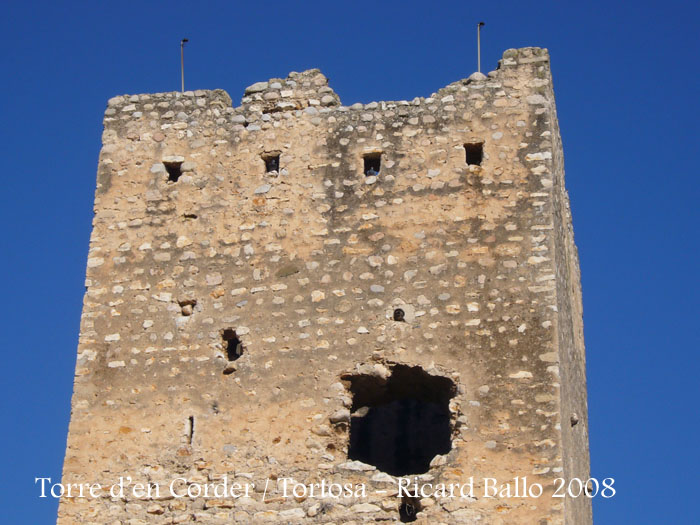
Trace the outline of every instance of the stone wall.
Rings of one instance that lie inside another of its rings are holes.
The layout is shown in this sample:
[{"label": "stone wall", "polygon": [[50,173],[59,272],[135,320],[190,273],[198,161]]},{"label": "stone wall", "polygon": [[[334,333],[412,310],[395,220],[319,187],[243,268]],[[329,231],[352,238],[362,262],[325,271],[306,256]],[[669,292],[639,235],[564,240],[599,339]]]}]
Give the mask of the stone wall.
[{"label": "stone wall", "polygon": [[[375,383],[379,397],[395,373],[393,393],[404,397],[418,385],[449,384],[449,395],[440,397],[449,426],[451,449],[434,457],[421,482],[462,484],[472,477],[479,493],[485,476],[508,482],[521,475],[546,487],[542,498],[421,498],[417,523],[590,523],[590,499],[551,499],[555,477],[588,477],[585,371],[578,266],[563,178],[563,162],[546,49],[506,50],[497,71],[455,82],[428,98],[343,106],[318,69],[251,85],[238,108],[222,90],[123,96],[110,100],[105,115],[68,443],[63,483],[98,482],[108,486],[123,476],[164,486],[177,477],[204,484],[227,478],[253,487],[249,497],[229,498],[63,498],[57,523],[357,523],[398,519],[402,499],[396,497],[395,477],[348,457],[351,424],[367,412],[352,399]],[[323,480],[367,485],[367,497],[289,499],[273,494],[284,477],[307,484]],[[467,164],[465,145],[484,144],[481,165]],[[367,176],[363,167],[367,155],[381,156],[379,174]],[[391,426],[406,418],[398,407],[387,416]],[[418,395],[427,403],[437,403],[427,386]],[[279,168],[267,172],[266,161],[279,157]],[[272,480],[264,503],[265,480]]]}]

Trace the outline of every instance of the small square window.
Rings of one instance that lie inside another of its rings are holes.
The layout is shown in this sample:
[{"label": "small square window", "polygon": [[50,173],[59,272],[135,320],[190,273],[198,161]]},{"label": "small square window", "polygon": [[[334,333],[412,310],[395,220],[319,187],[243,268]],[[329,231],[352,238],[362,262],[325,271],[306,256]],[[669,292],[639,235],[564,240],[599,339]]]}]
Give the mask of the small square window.
[{"label": "small square window", "polygon": [[265,163],[265,169],[267,173],[274,172],[279,172],[280,166],[280,154],[274,155],[264,156],[263,159]]},{"label": "small square window", "polygon": [[163,162],[164,165],[168,174],[168,180],[172,182],[177,182],[182,174],[181,168],[182,162]]},{"label": "small square window", "polygon": [[376,152],[364,155],[364,172],[365,176],[376,176],[379,174],[381,167],[381,152]]},{"label": "small square window", "polygon": [[467,165],[481,165],[483,158],[483,143],[469,143],[464,145],[465,150],[466,154],[466,161]]}]

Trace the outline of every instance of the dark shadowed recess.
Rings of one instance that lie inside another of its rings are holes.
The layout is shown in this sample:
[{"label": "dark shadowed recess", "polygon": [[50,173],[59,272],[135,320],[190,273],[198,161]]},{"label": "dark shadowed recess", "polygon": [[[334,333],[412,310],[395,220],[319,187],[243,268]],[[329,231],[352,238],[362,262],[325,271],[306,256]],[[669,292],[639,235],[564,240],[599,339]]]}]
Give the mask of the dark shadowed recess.
[{"label": "dark shadowed recess", "polygon": [[363,374],[347,375],[342,378],[350,382],[350,388],[353,398],[348,458],[376,466],[381,471],[396,476],[425,473],[429,470],[431,460],[437,455],[445,454],[451,450],[451,427],[449,401],[456,393],[455,384],[448,378],[430,375],[419,366],[396,365],[387,379],[376,376]]}]

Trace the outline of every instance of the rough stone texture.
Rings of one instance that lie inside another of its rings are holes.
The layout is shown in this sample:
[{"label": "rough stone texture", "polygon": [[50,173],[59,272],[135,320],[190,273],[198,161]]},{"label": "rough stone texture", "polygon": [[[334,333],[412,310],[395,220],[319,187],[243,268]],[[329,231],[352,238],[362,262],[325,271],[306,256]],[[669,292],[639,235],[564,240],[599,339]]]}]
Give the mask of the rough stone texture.
[{"label": "rough stone texture", "polygon": [[[506,51],[496,71],[450,84],[429,98],[344,106],[317,69],[251,85],[238,108],[223,90],[119,96],[110,100],[105,115],[68,443],[63,483],[97,482],[109,486],[122,476],[165,485],[179,476],[200,484],[223,478],[255,485],[248,499],[109,498],[62,498],[57,523],[358,523],[397,519],[400,501],[392,491],[376,495],[374,488],[391,487],[392,477],[347,457],[350,398],[346,376],[351,373],[385,374],[396,363],[418,366],[454,381],[458,392],[451,402],[452,450],[434,459],[424,481],[455,483],[492,476],[505,483],[520,475],[546,486],[541,498],[422,499],[418,523],[591,523],[590,499],[551,499],[555,477],[588,479],[588,430],[580,285],[547,50],[528,48]],[[261,500],[265,479],[280,477],[308,483],[324,480],[367,484],[367,498]],[[234,329],[242,344],[242,356],[229,362],[223,330]],[[363,175],[363,154],[382,152],[381,171],[375,178]],[[465,143],[484,142],[482,166],[465,164]],[[164,162],[183,162],[178,182],[169,182]],[[266,173],[263,157],[280,154],[280,171]],[[404,309],[405,321],[393,321],[394,308]]]}]

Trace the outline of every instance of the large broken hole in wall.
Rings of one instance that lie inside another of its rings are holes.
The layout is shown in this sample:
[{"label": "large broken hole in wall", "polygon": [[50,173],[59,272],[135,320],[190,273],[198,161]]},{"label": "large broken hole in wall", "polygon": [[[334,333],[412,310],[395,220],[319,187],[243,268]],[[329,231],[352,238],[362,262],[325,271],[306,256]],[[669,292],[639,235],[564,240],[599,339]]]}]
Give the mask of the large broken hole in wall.
[{"label": "large broken hole in wall", "polygon": [[446,377],[430,375],[419,366],[394,365],[389,377],[365,374],[349,374],[342,377],[351,383],[349,387],[353,397],[348,454],[348,458],[376,466],[380,470],[394,476],[426,473],[429,469],[431,460],[437,455],[445,454],[451,450],[451,417],[449,402],[456,392],[456,385]]}]

